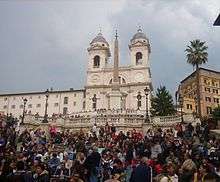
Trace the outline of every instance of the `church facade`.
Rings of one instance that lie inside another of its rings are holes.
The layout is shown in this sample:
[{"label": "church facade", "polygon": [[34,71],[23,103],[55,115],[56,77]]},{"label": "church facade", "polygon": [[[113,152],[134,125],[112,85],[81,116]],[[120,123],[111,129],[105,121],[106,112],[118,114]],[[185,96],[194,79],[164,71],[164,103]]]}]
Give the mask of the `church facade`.
[{"label": "church facade", "polygon": [[[131,39],[128,48],[130,59],[130,64],[127,66],[119,66],[120,62],[119,39],[116,32],[114,43],[114,50],[110,50],[109,44],[100,32],[90,43],[88,49],[88,55],[87,74],[85,86],[82,90],[76,90],[72,89],[68,90],[56,91],[50,90],[48,94],[48,108],[47,113],[50,117],[53,114],[71,114],[89,112],[100,110],[137,110],[145,112],[147,107],[148,112],[150,109],[150,103],[151,91],[153,90],[151,78],[149,59],[151,51],[150,44],[148,39],[141,29],[138,30]],[[33,92],[29,93],[0,94],[0,112],[5,113],[11,113],[16,116],[20,116],[24,110],[30,114],[35,114],[37,113],[42,116],[45,114],[46,102],[45,92]],[[28,99],[25,105],[24,99]]]}]

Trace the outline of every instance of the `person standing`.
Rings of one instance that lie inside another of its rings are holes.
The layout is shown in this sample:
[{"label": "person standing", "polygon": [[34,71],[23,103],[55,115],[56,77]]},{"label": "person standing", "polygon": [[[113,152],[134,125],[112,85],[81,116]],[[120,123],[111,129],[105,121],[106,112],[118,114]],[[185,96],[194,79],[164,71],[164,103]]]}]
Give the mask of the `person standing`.
[{"label": "person standing", "polygon": [[152,171],[151,166],[150,168],[147,164],[148,158],[144,157],[141,160],[140,164],[134,169],[131,175],[130,182],[151,182],[152,180]]},{"label": "person standing", "polygon": [[98,181],[100,166],[101,155],[98,152],[98,150],[96,146],[94,146],[93,149],[92,153],[86,158],[85,163],[84,163],[87,170],[88,170],[88,174],[89,182],[98,182]]}]

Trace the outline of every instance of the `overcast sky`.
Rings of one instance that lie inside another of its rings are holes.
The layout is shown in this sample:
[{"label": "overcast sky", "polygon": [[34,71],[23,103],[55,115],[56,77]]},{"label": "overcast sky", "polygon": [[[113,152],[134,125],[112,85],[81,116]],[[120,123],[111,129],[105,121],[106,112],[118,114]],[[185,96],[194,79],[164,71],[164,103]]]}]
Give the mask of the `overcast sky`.
[{"label": "overcast sky", "polygon": [[120,53],[120,59],[121,65],[130,64],[128,45],[131,38],[137,30],[139,23],[150,41],[152,52],[150,58],[151,69],[153,80],[153,85],[155,89],[160,85],[165,85],[173,94],[179,83],[184,77],[192,72],[192,67],[186,63],[184,50],[189,41],[195,39],[200,39],[207,42],[209,55],[208,64],[203,67],[220,71],[220,27],[212,27],[213,23],[220,11],[220,0],[214,0],[127,0],[81,0],[63,1],[43,0],[29,1],[0,1],[0,93],[13,92],[40,91],[52,87],[56,90],[67,89],[71,87],[78,89],[84,88],[85,83],[87,59],[87,48],[90,42],[96,35],[101,27],[104,37],[112,44],[114,37],[114,32],[117,27],[119,33]]}]

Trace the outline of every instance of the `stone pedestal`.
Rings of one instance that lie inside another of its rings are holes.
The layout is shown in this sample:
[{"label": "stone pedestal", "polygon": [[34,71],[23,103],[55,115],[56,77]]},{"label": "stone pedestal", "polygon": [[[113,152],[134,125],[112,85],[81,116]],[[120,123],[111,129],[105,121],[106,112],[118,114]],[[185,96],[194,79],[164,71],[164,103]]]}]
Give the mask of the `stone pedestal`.
[{"label": "stone pedestal", "polygon": [[123,108],[122,107],[122,102],[121,97],[122,99],[122,93],[120,91],[116,90],[112,90],[109,94],[110,100],[109,99],[110,105],[109,103],[110,109],[115,109],[115,110]]}]

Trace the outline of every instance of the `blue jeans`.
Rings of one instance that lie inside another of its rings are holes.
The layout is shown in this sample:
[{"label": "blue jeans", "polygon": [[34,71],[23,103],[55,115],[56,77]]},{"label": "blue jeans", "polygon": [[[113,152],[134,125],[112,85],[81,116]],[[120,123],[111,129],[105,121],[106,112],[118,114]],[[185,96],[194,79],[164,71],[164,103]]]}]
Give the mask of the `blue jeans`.
[{"label": "blue jeans", "polygon": [[99,170],[100,170],[99,167],[95,167],[94,171],[93,169],[89,178],[89,180],[91,182],[98,182]]},{"label": "blue jeans", "polygon": [[131,175],[132,171],[132,168],[130,164],[129,167],[128,165],[125,172],[126,174],[126,182],[129,182],[130,180]]}]

